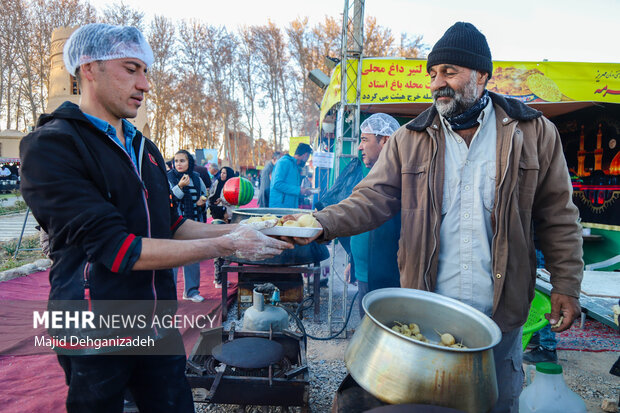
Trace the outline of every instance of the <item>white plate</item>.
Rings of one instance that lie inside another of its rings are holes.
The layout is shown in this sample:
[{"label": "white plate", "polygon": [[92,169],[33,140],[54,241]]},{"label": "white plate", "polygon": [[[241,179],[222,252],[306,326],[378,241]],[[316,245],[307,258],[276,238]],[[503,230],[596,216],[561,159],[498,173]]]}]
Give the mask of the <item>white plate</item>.
[{"label": "white plate", "polygon": [[264,235],[284,236],[297,237],[304,238],[310,238],[318,234],[321,230],[321,228],[295,227],[276,226],[269,228],[260,230]]}]

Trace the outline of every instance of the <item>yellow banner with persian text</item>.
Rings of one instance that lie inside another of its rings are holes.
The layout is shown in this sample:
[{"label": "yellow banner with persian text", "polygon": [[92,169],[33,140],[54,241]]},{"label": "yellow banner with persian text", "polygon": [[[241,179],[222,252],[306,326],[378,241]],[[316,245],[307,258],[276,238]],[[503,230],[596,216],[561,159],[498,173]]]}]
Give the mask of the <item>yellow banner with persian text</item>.
[{"label": "yellow banner with persian text", "polygon": [[[493,75],[488,84],[486,89],[529,103],[579,101],[588,101],[620,103],[620,63],[546,62],[523,62],[495,61]],[[426,71],[426,60],[374,58],[362,60],[361,105],[377,104],[423,102],[433,103],[430,91],[430,78]],[[340,101],[340,65],[333,70],[330,84],[324,95],[321,107],[321,120],[328,110]],[[349,104],[355,101],[355,88],[350,88],[347,97]],[[353,73],[347,75],[352,85],[356,78],[355,65],[351,65]]]}]

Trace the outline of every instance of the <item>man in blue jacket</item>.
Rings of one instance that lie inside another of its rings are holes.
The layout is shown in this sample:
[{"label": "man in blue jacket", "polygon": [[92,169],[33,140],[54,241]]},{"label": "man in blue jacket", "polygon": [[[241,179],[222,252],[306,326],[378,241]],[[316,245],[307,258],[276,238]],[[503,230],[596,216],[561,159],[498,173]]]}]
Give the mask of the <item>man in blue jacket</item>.
[{"label": "man in blue jacket", "polygon": [[308,160],[312,152],[311,148],[308,144],[300,143],[296,149],[294,156],[288,154],[283,156],[276,164],[272,176],[270,188],[269,205],[270,208],[298,208],[300,197],[310,194],[310,188],[301,188],[301,175],[300,171]]},{"label": "man in blue jacket", "polygon": [[[113,317],[128,315],[127,306],[137,307],[144,324],[124,329],[99,325],[64,326],[47,332],[68,341],[55,347],[69,387],[66,406],[68,412],[122,412],[124,392],[129,388],[141,412],[194,412],[192,394],[185,375],[186,358],[179,331],[175,326],[165,327],[155,325],[156,316],[173,316],[176,309],[176,289],[170,268],[231,254],[254,260],[268,258],[291,246],[266,236],[246,226],[213,226],[182,218],[172,205],[163,157],[155,145],[125,119],[135,117],[149,87],[146,73],[153,60],[152,50],[141,33],[133,27],[90,24],[77,29],[65,44],[64,60],[67,70],[80,81],[81,96],[79,106],[67,101],[51,114],[41,116],[36,130],[22,139],[20,146],[22,165],[22,194],[43,230],[49,234],[51,259],[49,309],[71,308],[106,316],[111,307]],[[138,345],[127,355],[126,341],[135,339],[153,343],[152,347]],[[101,346],[69,344],[67,337],[83,340],[97,339]]]},{"label": "man in blue jacket", "polygon": [[[400,275],[397,260],[397,256],[399,244],[401,219],[399,213],[376,229],[356,235],[351,237],[351,248],[356,277],[358,281],[358,301],[360,316],[364,315],[362,304],[362,299],[367,292],[382,288],[395,287],[400,287]],[[389,138],[400,126],[397,120],[388,114],[376,113],[367,118],[361,125],[361,140],[359,146],[365,167],[363,173],[364,177],[369,173],[377,161],[382,150]]]}]

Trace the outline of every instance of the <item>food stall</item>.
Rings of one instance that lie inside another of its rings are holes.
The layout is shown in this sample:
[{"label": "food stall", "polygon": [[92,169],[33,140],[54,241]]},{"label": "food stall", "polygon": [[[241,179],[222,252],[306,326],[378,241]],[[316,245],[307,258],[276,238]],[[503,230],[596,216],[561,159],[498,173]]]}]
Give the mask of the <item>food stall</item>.
[{"label": "food stall", "polygon": [[15,191],[19,189],[19,177],[20,159],[16,157],[0,157],[0,193],[9,193]]},{"label": "food stall", "polygon": [[[493,75],[488,84],[487,89],[519,100],[540,111],[555,124],[560,132],[567,162],[573,180],[575,204],[579,207],[584,233],[584,259],[588,269],[613,271],[620,268],[620,153],[617,148],[620,137],[620,63],[550,62],[525,62],[495,61]],[[360,85],[360,111],[362,120],[373,113],[382,112],[393,115],[403,124],[431,106],[430,79],[427,73],[425,60],[397,58],[365,58],[362,62],[362,75]],[[322,100],[320,114],[319,150],[332,153],[337,135],[351,136],[352,116],[337,113],[341,98],[341,64],[334,69]],[[332,181],[328,168],[318,168],[317,175],[322,188]],[[355,87],[349,87],[346,101],[355,103]],[[344,128],[337,128],[339,115],[345,117]],[[341,171],[346,165],[347,160],[339,162]],[[351,84],[356,84],[355,72]]]}]

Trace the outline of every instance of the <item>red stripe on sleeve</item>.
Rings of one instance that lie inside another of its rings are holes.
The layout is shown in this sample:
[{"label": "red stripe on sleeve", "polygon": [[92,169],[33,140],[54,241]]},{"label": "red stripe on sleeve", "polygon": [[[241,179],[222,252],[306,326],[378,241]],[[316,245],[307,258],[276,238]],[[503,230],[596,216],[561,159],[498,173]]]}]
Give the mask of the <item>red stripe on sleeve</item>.
[{"label": "red stripe on sleeve", "polygon": [[172,225],[170,229],[172,230],[170,231],[174,231],[176,228],[180,223],[183,219],[183,216],[179,216],[179,217],[176,222]]},{"label": "red stripe on sleeve", "polygon": [[129,248],[134,239],[136,238],[134,234],[129,234],[121,246],[114,261],[112,266],[111,271],[118,272],[123,259]]}]

